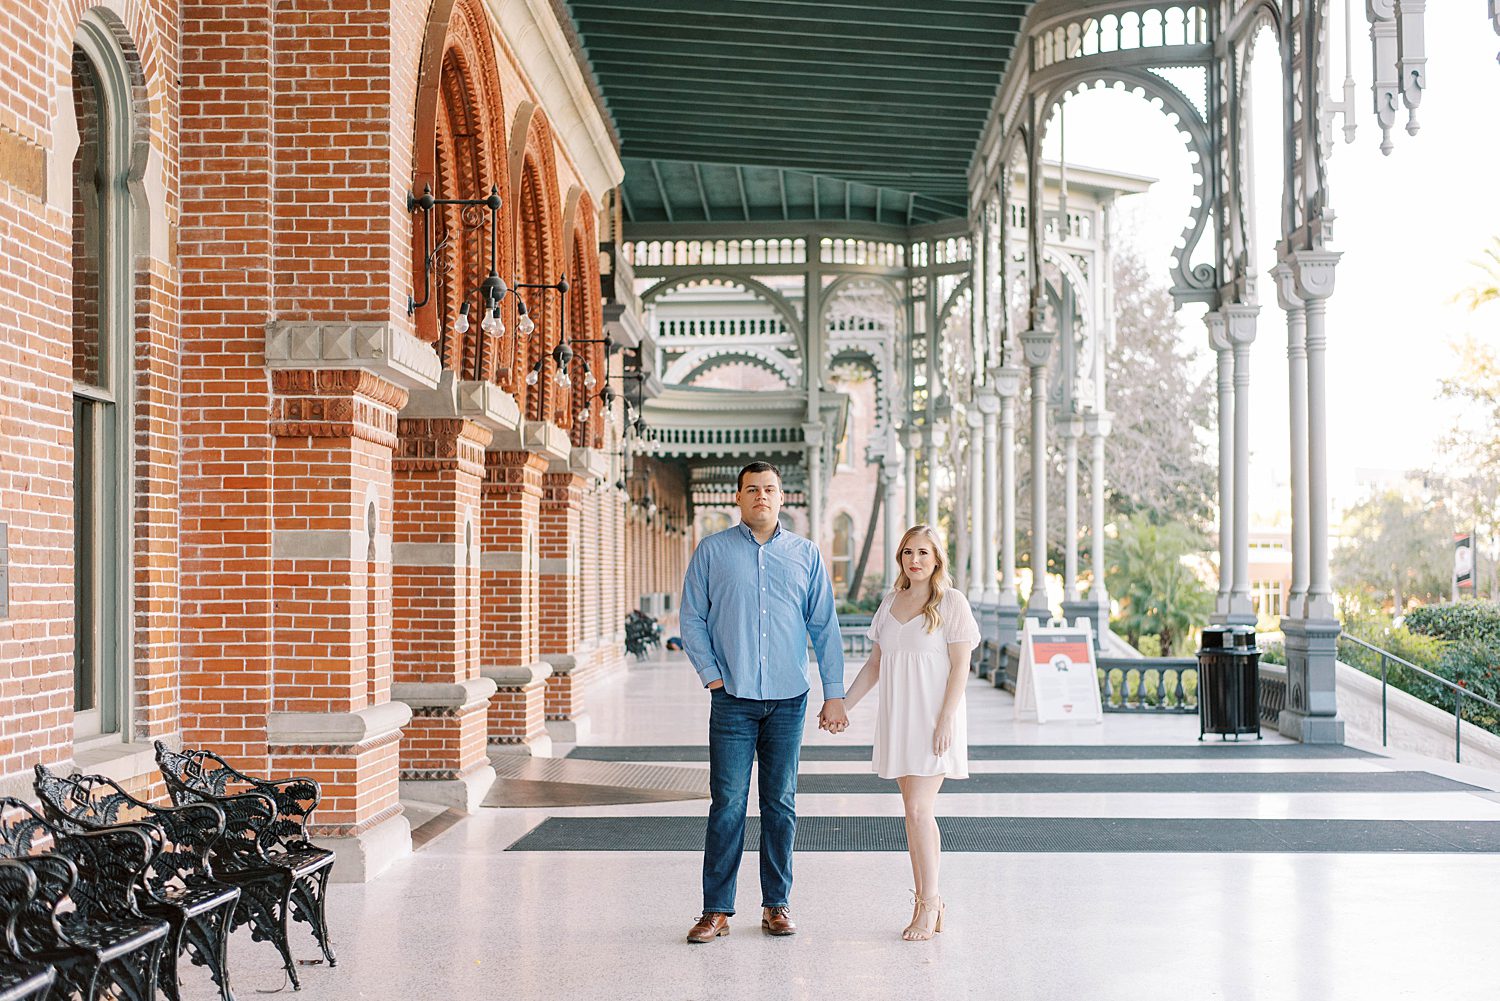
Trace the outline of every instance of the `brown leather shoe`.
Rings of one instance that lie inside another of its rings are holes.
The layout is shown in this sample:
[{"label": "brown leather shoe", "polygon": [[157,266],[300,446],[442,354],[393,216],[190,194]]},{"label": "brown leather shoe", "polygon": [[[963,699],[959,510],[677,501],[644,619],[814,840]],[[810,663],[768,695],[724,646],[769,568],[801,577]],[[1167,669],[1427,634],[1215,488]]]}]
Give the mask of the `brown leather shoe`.
[{"label": "brown leather shoe", "polygon": [[764,931],[775,936],[789,936],[796,934],[796,926],[790,917],[789,908],[785,906],[763,908],[763,915],[761,924]]},{"label": "brown leather shoe", "polygon": [[687,934],[687,942],[697,944],[704,944],[712,941],[718,936],[727,936],[730,932],[727,914],[716,912],[705,912]]}]

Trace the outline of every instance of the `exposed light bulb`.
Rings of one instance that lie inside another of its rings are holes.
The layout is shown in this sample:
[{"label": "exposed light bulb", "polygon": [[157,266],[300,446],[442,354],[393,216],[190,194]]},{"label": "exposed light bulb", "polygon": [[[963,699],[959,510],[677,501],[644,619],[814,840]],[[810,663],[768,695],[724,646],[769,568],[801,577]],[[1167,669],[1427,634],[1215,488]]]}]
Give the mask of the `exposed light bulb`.
[{"label": "exposed light bulb", "polygon": [[469,303],[464,303],[461,307],[453,327],[454,332],[458,334],[464,334],[470,329],[469,314]]},{"label": "exposed light bulb", "polygon": [[535,329],[535,323],[528,314],[523,314],[517,324],[516,331],[523,337],[529,336]]},{"label": "exposed light bulb", "polygon": [[555,377],[558,385],[563,388],[567,388],[571,386],[571,380],[565,370],[559,369]]},{"label": "exposed light bulb", "polygon": [[526,385],[533,387],[537,385],[539,376],[535,368],[527,373],[525,380]]},{"label": "exposed light bulb", "polygon": [[578,418],[582,421],[586,422],[590,420],[592,415],[589,407],[585,406],[578,414]]},{"label": "exposed light bulb", "polygon": [[493,310],[487,310],[481,323],[481,329],[487,333],[494,333],[498,324],[498,318]]},{"label": "exposed light bulb", "polygon": [[591,371],[586,371],[583,382],[583,385],[588,389],[592,389],[597,384],[597,380]]}]

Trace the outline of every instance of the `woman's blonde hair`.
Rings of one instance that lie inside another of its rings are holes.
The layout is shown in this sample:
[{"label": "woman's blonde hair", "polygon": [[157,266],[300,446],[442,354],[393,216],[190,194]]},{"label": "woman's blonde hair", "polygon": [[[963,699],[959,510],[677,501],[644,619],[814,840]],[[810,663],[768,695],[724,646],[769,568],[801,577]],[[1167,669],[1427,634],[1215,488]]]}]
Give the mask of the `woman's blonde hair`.
[{"label": "woman's blonde hair", "polygon": [[936,563],[930,579],[931,594],[921,610],[926,619],[926,631],[931,634],[943,624],[939,609],[944,592],[953,585],[948,572],[945,546],[936,529],[926,524],[918,524],[908,529],[903,535],[893,556],[899,569],[893,590],[897,592],[911,588],[911,583],[906,574],[902,555],[910,540],[919,535],[926,537],[930,544]]}]

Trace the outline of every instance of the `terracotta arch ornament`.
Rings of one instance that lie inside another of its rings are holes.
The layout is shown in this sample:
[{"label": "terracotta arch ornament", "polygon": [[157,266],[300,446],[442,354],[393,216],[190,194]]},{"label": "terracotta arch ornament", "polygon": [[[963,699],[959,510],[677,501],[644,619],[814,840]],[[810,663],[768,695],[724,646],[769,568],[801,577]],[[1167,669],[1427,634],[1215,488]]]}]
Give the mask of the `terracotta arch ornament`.
[{"label": "terracotta arch ornament", "polygon": [[[495,188],[502,199],[495,241],[497,267],[502,277],[510,271],[511,193],[504,125],[505,115],[496,57],[487,19],[479,0],[436,0],[429,11],[420,64],[414,131],[413,194],[421,194],[428,186],[438,198],[484,198]],[[486,335],[478,320],[476,290],[488,271],[490,243],[487,212],[482,212],[481,226],[465,228],[462,210],[451,205],[434,210],[434,246],[445,232],[453,235],[434,262],[431,297],[416,313],[416,333],[439,351],[444,367],[458,373],[460,379],[487,380],[494,378],[501,352],[500,335]],[[414,215],[412,230],[412,280],[416,289],[424,288],[422,228]],[[474,321],[461,336],[452,333],[462,302],[470,301]]]},{"label": "terracotta arch ornament", "polygon": [[[513,149],[522,127],[525,139],[520,145],[518,174],[511,176],[517,196],[513,209],[516,273],[518,283],[543,284],[554,282],[564,273],[561,208],[557,189],[555,151],[550,127],[540,109],[523,104],[512,130]],[[526,375],[555,348],[560,336],[565,296],[545,289],[517,289],[517,305],[511,307],[510,328],[515,331],[519,322],[519,300],[524,300],[535,329],[523,340],[513,340],[510,374],[514,393],[528,419],[542,421],[554,418],[561,399],[550,356],[542,367],[542,374],[535,386],[526,386]]]},{"label": "terracotta arch ornament", "polygon": [[[573,445],[580,447],[602,447],[605,408],[597,398],[606,383],[609,360],[603,343],[602,296],[600,283],[596,214],[591,200],[585,192],[578,199],[571,238],[572,252],[569,271],[571,285],[567,334],[578,359],[586,361],[596,382],[591,388],[585,385],[586,378],[582,365],[574,363],[572,397],[566,416],[573,433]],[[578,423],[574,418],[586,408],[590,411],[588,419]]]}]

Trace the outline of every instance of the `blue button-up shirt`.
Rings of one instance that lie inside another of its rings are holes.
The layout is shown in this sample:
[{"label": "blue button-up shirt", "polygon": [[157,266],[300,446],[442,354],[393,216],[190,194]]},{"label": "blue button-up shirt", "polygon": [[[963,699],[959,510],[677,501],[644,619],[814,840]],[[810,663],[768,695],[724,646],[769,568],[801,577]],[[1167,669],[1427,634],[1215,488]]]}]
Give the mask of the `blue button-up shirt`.
[{"label": "blue button-up shirt", "polygon": [[721,678],[727,693],[737,698],[764,700],[792,698],[808,691],[808,635],[812,638],[825,700],[844,697],[844,662],[831,582],[816,544],[779,527],[764,545],[741,523],[702,539],[694,553],[685,576],[680,626],[685,651],[705,686]]}]

